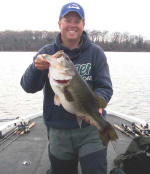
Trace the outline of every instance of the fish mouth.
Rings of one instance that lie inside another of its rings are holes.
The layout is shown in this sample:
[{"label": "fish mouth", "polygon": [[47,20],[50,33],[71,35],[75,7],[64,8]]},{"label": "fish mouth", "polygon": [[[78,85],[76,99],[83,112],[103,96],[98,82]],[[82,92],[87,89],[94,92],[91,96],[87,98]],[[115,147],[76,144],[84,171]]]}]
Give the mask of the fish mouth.
[{"label": "fish mouth", "polygon": [[70,80],[55,80],[57,83],[64,84],[68,83]]}]

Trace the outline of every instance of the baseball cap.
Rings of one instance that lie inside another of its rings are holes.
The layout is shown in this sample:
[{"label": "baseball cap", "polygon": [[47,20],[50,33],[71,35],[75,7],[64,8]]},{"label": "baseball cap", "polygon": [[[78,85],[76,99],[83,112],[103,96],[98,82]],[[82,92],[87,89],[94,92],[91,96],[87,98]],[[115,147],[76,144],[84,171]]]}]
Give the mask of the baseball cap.
[{"label": "baseball cap", "polygon": [[60,13],[60,17],[63,17],[70,12],[74,12],[73,11],[77,13],[78,13],[82,20],[86,19],[85,18],[84,11],[82,7],[82,6],[77,3],[73,2],[69,3],[68,3],[63,6]]}]

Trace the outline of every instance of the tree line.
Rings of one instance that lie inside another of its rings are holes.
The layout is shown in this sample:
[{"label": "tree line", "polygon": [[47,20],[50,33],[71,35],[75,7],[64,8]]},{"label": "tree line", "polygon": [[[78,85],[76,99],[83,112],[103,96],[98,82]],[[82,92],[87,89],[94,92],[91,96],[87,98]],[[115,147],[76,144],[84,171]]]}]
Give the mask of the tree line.
[{"label": "tree line", "polygon": [[[57,31],[1,31],[0,34],[0,51],[36,51],[38,50],[46,44],[52,43],[54,42],[56,37],[59,32]],[[144,39],[141,35],[137,36],[138,35],[132,35],[128,33],[123,33],[117,32],[111,33],[107,31],[102,31],[95,30],[91,31],[86,31],[88,34],[91,40],[96,44],[101,46],[104,50],[105,51],[150,51],[150,40],[144,40]]]}]

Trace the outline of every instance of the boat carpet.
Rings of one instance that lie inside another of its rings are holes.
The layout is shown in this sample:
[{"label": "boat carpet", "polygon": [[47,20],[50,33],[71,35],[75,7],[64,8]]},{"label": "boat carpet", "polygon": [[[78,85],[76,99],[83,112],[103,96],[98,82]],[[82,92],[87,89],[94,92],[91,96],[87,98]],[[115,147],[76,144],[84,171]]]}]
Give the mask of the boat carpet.
[{"label": "boat carpet", "polygon": [[[22,135],[17,139],[0,152],[0,174],[45,174],[49,167],[48,150],[47,132],[42,117],[39,117],[33,120],[36,124],[31,130],[30,133]],[[108,157],[107,155],[108,163],[108,173],[113,167],[113,161],[116,156],[122,153],[124,153],[127,147],[131,141],[131,138],[117,131],[119,138],[120,139],[115,142],[110,142],[108,146]],[[107,115],[107,117],[108,121],[112,124],[116,124],[120,125],[123,123],[130,125],[131,123],[120,118],[112,115]],[[79,166],[79,174],[81,174],[81,170]],[[3,148],[0,144],[0,149]]]}]

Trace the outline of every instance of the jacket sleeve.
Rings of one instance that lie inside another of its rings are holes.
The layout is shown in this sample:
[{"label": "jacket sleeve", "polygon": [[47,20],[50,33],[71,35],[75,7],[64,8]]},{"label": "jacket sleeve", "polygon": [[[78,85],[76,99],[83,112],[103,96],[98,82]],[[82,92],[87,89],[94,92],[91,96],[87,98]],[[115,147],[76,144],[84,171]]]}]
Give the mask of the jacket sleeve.
[{"label": "jacket sleeve", "polygon": [[106,57],[103,51],[99,48],[98,48],[96,52],[96,55],[93,67],[93,76],[94,86],[94,90],[97,94],[105,99],[107,103],[108,103],[111,98],[113,93],[112,84],[110,76],[109,68]]},{"label": "jacket sleeve", "polygon": [[26,92],[30,93],[34,93],[41,90],[43,87],[45,83],[46,79],[47,77],[48,79],[48,70],[42,70],[44,71],[36,69],[34,65],[34,61],[37,56],[37,55],[47,53],[46,51],[46,47],[44,47],[34,56],[33,61],[33,63],[29,65],[29,66],[26,70],[21,79],[21,82],[20,83],[22,87]]}]

